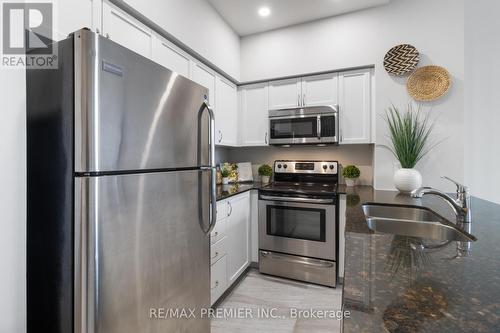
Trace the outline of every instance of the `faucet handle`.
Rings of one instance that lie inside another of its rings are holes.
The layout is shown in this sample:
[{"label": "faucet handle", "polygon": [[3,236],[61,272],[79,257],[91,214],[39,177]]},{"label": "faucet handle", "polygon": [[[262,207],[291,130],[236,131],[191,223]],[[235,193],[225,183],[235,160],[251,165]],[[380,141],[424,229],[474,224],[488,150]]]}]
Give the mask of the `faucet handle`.
[{"label": "faucet handle", "polygon": [[446,176],[442,176],[441,178],[446,179],[450,181],[456,185],[457,187],[457,193],[466,193],[470,190],[469,189],[467,186],[463,185],[452,179]]}]

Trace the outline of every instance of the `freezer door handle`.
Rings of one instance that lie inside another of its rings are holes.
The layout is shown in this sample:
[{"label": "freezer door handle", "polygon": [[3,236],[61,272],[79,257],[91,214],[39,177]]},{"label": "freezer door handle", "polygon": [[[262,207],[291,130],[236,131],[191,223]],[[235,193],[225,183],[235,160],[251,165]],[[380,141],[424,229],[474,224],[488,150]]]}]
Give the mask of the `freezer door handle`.
[{"label": "freezer door handle", "polygon": [[215,153],[215,118],[213,110],[206,99],[203,101],[198,113],[198,142],[197,155],[199,165],[201,164],[202,158],[202,117],[205,110],[208,112],[209,118],[209,167],[202,167],[202,170],[210,170],[210,215],[210,219],[208,224],[208,228],[206,230],[203,215],[203,209],[202,205],[203,201],[203,186],[202,171],[199,175],[199,222],[202,229],[206,235],[210,235],[215,226],[217,218],[216,185],[216,176]]}]

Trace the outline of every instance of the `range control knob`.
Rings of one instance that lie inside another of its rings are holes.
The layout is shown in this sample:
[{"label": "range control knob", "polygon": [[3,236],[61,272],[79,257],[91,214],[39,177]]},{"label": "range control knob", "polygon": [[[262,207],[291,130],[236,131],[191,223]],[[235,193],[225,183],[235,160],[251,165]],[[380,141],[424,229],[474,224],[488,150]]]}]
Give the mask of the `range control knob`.
[{"label": "range control knob", "polygon": [[322,166],[325,171],[328,167],[326,164]]},{"label": "range control knob", "polygon": [[287,164],[284,164],[283,167],[285,169],[287,169]]},{"label": "range control knob", "polygon": [[280,164],[278,164],[277,167],[279,169],[283,166]]},{"label": "range control knob", "polygon": [[330,165],[329,167],[332,171],[334,169],[334,165]]}]

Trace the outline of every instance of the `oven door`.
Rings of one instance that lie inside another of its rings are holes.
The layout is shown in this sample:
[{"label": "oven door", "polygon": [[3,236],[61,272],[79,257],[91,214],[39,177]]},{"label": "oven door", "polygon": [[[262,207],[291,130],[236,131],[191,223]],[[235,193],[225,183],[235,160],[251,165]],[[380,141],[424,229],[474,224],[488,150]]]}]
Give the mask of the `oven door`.
[{"label": "oven door", "polygon": [[316,258],[336,260],[336,227],[335,204],[334,199],[305,198],[301,197],[285,197],[261,194],[259,198],[259,249]]}]

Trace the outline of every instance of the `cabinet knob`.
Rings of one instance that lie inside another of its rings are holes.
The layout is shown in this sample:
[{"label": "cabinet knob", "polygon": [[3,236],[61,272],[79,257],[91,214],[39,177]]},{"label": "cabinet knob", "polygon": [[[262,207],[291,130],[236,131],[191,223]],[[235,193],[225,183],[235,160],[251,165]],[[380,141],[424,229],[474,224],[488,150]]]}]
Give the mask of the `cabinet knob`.
[{"label": "cabinet knob", "polygon": [[268,144],[268,134],[266,131],[265,136],[265,144]]},{"label": "cabinet knob", "polygon": [[218,279],[216,282],[215,280],[214,287],[211,288],[212,290],[217,288],[219,284],[219,283]]},{"label": "cabinet knob", "polygon": [[221,143],[223,136],[221,130],[218,130],[219,134],[219,137],[218,142]]}]

